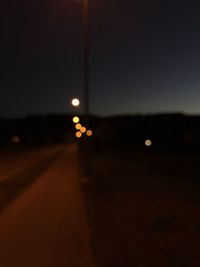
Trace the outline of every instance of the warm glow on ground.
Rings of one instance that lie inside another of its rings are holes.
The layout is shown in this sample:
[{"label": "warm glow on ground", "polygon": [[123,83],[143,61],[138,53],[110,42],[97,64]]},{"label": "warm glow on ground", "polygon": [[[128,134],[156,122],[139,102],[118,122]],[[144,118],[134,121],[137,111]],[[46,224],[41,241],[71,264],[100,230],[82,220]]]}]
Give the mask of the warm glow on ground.
[{"label": "warm glow on ground", "polygon": [[81,125],[80,123],[77,123],[75,126],[76,129],[79,130],[80,130],[82,126]]},{"label": "warm glow on ground", "polygon": [[76,107],[80,105],[80,101],[76,98],[72,100],[72,105]]},{"label": "warm glow on ground", "polygon": [[146,140],[145,141],[145,145],[147,146],[151,146],[152,145],[152,141],[148,139]]},{"label": "warm glow on ground", "polygon": [[75,123],[78,123],[80,121],[79,117],[75,116],[73,119],[74,124]]},{"label": "warm glow on ground", "polygon": [[76,132],[76,137],[79,138],[81,138],[82,137],[82,133],[79,131]]},{"label": "warm glow on ground", "polygon": [[82,132],[80,133],[85,133],[86,131],[86,127],[81,127],[80,131]]},{"label": "warm glow on ground", "polygon": [[87,130],[86,135],[88,136],[92,136],[93,132],[91,130]]}]

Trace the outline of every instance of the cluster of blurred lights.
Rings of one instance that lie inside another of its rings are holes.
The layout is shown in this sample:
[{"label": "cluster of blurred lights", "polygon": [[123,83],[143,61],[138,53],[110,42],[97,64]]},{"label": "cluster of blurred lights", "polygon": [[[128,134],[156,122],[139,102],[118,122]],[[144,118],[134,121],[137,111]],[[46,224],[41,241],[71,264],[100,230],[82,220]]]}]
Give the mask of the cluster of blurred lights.
[{"label": "cluster of blurred lights", "polygon": [[[89,137],[91,137],[93,134],[92,130],[86,129],[86,127],[82,126],[80,123],[80,118],[78,116],[74,116],[73,119],[74,124],[75,122],[75,129],[77,130],[76,134],[75,134],[77,138],[81,138],[84,133]],[[79,99],[75,98],[71,101],[72,106],[77,107],[81,104],[80,103]]]},{"label": "cluster of blurred lights", "polygon": [[73,121],[75,124],[75,129],[77,130],[76,134],[75,134],[77,138],[81,138],[84,133],[89,137],[91,137],[93,134],[92,130],[90,130],[88,129],[87,131],[86,127],[82,126],[80,123],[80,118],[78,116],[74,116],[76,117],[73,117]]}]

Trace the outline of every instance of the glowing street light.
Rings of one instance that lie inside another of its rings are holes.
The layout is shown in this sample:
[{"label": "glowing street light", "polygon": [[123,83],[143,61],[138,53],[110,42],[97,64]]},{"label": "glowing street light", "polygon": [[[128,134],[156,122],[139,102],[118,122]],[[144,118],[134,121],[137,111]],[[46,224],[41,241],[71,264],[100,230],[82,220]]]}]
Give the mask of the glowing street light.
[{"label": "glowing street light", "polygon": [[80,130],[82,126],[81,125],[80,123],[77,123],[75,126],[76,129],[79,130]]},{"label": "glowing street light", "polygon": [[79,117],[75,116],[74,118],[73,116],[73,121],[74,123],[78,123],[80,121]]},{"label": "glowing street light", "polygon": [[92,130],[87,130],[86,133],[87,136],[89,137],[93,135],[93,134]]},{"label": "glowing street light", "polygon": [[81,138],[82,137],[82,133],[79,131],[76,132],[76,137],[79,138]]},{"label": "glowing street light", "polygon": [[80,103],[79,99],[75,98],[74,99],[73,98],[71,102],[74,107],[78,107],[80,104]]},{"label": "glowing street light", "polygon": [[86,131],[86,127],[81,127],[80,131],[82,132],[80,133],[85,133]]},{"label": "glowing street light", "polygon": [[149,147],[152,145],[152,141],[148,139],[146,140],[145,141],[145,145]]}]

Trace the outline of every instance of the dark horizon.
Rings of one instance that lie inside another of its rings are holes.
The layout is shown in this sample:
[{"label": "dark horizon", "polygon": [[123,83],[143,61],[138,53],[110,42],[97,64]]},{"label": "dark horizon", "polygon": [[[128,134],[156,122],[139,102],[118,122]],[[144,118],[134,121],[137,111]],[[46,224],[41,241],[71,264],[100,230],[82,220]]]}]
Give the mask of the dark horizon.
[{"label": "dark horizon", "polygon": [[[194,117],[200,117],[200,113],[197,113],[193,114],[175,111],[176,112],[170,111],[172,112],[163,112],[165,111],[161,112],[143,113],[140,112],[134,113],[117,113],[105,115],[93,114],[95,113],[88,115],[92,118],[93,117],[102,118],[129,117],[142,116],[140,117],[157,116],[175,116]],[[73,112],[69,113],[56,113],[51,112],[47,113],[32,113],[22,116],[0,116],[0,121],[1,119],[6,120],[12,120],[25,119],[31,117],[39,117],[58,116],[65,116],[69,117],[78,116],[84,117],[84,113]]]}]

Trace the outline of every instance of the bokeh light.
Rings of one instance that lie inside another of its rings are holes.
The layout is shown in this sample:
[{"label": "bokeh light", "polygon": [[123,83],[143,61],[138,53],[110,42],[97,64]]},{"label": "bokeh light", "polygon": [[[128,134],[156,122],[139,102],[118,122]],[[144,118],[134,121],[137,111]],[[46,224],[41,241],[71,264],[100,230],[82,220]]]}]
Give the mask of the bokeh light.
[{"label": "bokeh light", "polygon": [[11,143],[19,144],[18,143],[20,142],[20,138],[21,137],[15,136],[11,138]]},{"label": "bokeh light", "polygon": [[78,123],[80,121],[79,117],[75,116],[73,119],[74,124],[75,123]]},{"label": "bokeh light", "polygon": [[82,133],[79,131],[76,132],[76,137],[79,138],[81,138],[82,137]]},{"label": "bokeh light", "polygon": [[145,140],[145,145],[149,147],[150,146],[152,145],[152,141],[150,139],[146,139],[148,140]]},{"label": "bokeh light", "polygon": [[93,133],[92,130],[87,130],[86,133],[87,136],[92,136]]},{"label": "bokeh light", "polygon": [[80,131],[82,132],[80,133],[85,133],[86,131],[86,127],[81,127]]},{"label": "bokeh light", "polygon": [[80,130],[82,126],[81,125],[80,123],[77,123],[75,126],[76,129],[79,130]]},{"label": "bokeh light", "polygon": [[75,98],[72,100],[72,105],[76,107],[80,105],[80,103],[79,99]]}]

